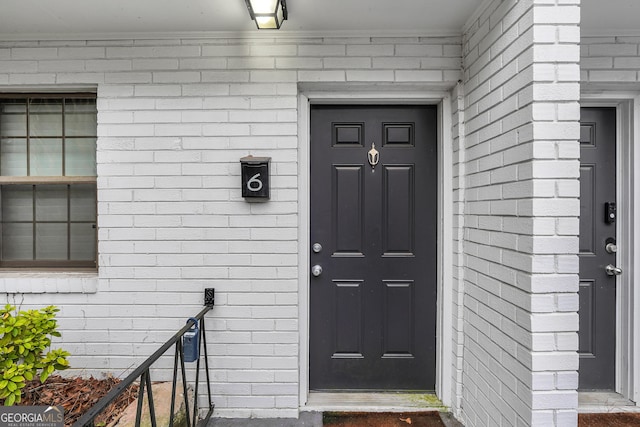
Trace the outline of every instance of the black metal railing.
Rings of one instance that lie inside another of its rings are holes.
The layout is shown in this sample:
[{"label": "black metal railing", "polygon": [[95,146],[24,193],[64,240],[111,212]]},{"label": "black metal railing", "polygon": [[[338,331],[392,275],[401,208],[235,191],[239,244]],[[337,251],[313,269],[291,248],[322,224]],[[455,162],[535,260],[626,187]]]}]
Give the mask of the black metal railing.
[{"label": "black metal railing", "polygon": [[[204,317],[214,306],[214,289],[205,289],[205,307],[196,315],[189,319],[184,327],[180,330],[129,375],[100,400],[95,405],[73,424],[74,427],[94,426],[94,420],[131,385],[139,380],[136,420],[135,426],[139,427],[141,422],[143,402],[146,393],[149,410],[150,423],[152,427],[157,427],[150,372],[151,366],[173,346],[175,347],[169,427],[173,427],[178,371],[179,366],[182,379],[183,393],[183,399],[185,406],[187,427],[196,427],[205,426],[213,413],[214,407],[212,399]],[[186,374],[184,351],[182,340],[183,335],[196,324],[192,319],[196,319],[199,324],[199,354],[196,363],[193,418],[190,417],[189,399]],[[200,374],[200,359],[204,359],[208,397],[208,411],[204,418],[198,421],[198,397]]]}]

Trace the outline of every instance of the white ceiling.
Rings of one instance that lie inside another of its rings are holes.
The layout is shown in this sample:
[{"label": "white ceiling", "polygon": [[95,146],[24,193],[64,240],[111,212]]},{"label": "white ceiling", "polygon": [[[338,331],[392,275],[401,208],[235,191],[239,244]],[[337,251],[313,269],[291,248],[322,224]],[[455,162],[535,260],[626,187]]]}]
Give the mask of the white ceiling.
[{"label": "white ceiling", "polygon": [[[98,35],[180,33],[225,31],[234,32],[258,31],[249,19],[244,0],[22,0],[16,1],[0,0],[0,40],[11,40],[70,36],[74,38],[90,37]],[[289,20],[285,22],[281,31],[292,32],[353,32],[377,34],[392,33],[445,34],[459,34],[465,23],[486,0],[288,0]],[[640,0],[582,0],[582,33],[640,33]]]},{"label": "white ceiling", "polygon": [[581,5],[581,28],[583,33],[589,35],[604,34],[629,34],[640,35],[640,0],[582,0]]},{"label": "white ceiling", "polygon": [[[244,0],[20,0],[16,1],[2,0],[0,7],[0,37],[16,39],[16,35],[37,34],[126,33],[197,32],[223,31],[227,32],[258,31],[250,19]],[[436,33],[459,31],[473,11],[481,4],[481,0],[287,0],[289,18],[280,31],[370,31],[374,32],[413,31]]]}]

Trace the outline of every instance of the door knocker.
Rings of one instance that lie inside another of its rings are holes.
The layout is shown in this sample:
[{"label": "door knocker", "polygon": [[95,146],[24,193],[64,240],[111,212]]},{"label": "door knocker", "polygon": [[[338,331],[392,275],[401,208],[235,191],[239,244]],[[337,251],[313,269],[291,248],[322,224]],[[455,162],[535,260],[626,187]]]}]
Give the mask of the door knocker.
[{"label": "door knocker", "polygon": [[372,168],[372,171],[375,170],[375,166],[378,164],[379,160],[379,153],[375,148],[375,143],[372,143],[372,147],[370,151],[368,153],[368,160]]}]

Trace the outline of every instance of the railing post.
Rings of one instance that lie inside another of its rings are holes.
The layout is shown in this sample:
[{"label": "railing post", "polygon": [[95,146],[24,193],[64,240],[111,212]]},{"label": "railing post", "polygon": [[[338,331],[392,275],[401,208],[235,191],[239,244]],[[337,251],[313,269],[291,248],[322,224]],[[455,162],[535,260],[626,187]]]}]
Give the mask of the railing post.
[{"label": "railing post", "polygon": [[144,393],[146,382],[147,371],[144,371],[142,374],[139,388],[137,406],[136,416],[135,427],[140,427],[142,412]]},{"label": "railing post", "polygon": [[175,399],[176,392],[177,386],[177,374],[179,346],[178,342],[176,342],[174,357],[173,379],[172,380],[172,393],[170,410],[170,414],[169,427],[173,427],[174,421]]},{"label": "railing post", "polygon": [[192,427],[189,408],[189,403],[187,385],[186,372],[184,358],[184,353],[181,341],[178,343],[180,350],[179,352],[180,356],[180,360],[181,370],[183,382],[183,390],[185,402],[186,417],[187,427]]},{"label": "railing post", "polygon": [[[193,423],[191,424],[195,427],[197,425],[196,423],[198,408],[198,396],[199,384],[200,362],[200,355],[198,355],[198,358],[196,362],[196,374],[195,381],[194,400]],[[200,347],[201,345],[201,341],[198,343]]]},{"label": "railing post", "polygon": [[149,407],[149,411],[151,424],[152,427],[157,427],[157,424],[155,414],[155,407],[153,398],[152,385],[150,378],[150,373],[151,372],[147,371],[146,379],[147,385],[147,395]]},{"label": "railing post", "polygon": [[206,375],[207,382],[209,409],[212,409],[212,399],[211,390],[210,375],[208,361],[207,345],[206,342],[205,324],[206,323],[202,322],[201,327],[201,332],[203,344],[204,352],[205,371]]}]

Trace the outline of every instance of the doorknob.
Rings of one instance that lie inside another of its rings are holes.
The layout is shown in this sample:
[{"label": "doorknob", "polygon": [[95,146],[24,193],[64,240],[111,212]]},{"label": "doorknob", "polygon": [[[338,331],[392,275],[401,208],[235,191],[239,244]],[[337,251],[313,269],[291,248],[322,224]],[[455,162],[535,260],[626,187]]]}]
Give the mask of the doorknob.
[{"label": "doorknob", "polygon": [[611,264],[610,264],[605,267],[606,274],[610,276],[614,276],[621,275],[622,273],[622,269],[619,268],[614,266]]},{"label": "doorknob", "polygon": [[322,273],[322,267],[319,265],[314,265],[311,270],[313,276],[317,277],[321,275]]}]

